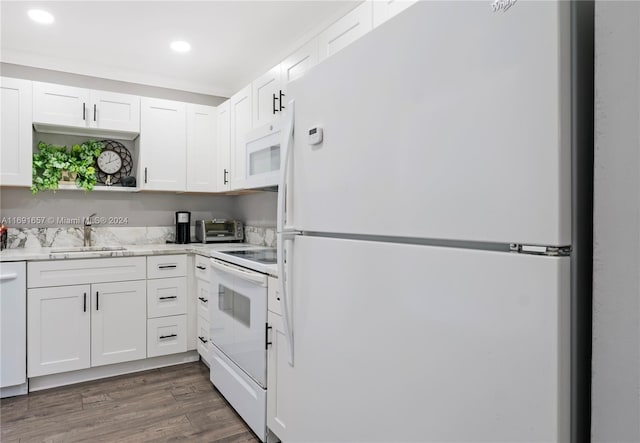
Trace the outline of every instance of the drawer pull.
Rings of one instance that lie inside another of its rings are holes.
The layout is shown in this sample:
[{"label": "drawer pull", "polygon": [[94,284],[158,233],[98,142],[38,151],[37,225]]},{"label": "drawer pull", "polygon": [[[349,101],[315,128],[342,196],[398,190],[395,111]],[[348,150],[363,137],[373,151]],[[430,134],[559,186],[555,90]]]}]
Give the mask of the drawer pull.
[{"label": "drawer pull", "polygon": [[204,303],[207,303],[208,301],[208,299],[206,299],[203,297],[198,297],[198,299]]},{"label": "drawer pull", "polygon": [[198,339],[204,344],[205,344],[209,341],[203,338],[205,337],[203,337],[199,336]]},{"label": "drawer pull", "polygon": [[164,297],[159,297],[159,300],[176,299],[177,299],[177,296],[162,296]]},{"label": "drawer pull", "polygon": [[174,265],[159,265],[158,268],[161,269],[173,269],[177,268],[177,265],[173,264]]},{"label": "drawer pull", "polygon": [[171,335],[166,335],[158,337],[161,339],[165,339],[170,338],[177,337],[177,334],[169,334]]},{"label": "drawer pull", "polygon": [[196,268],[202,270],[206,270],[206,267],[205,266],[197,265]]}]

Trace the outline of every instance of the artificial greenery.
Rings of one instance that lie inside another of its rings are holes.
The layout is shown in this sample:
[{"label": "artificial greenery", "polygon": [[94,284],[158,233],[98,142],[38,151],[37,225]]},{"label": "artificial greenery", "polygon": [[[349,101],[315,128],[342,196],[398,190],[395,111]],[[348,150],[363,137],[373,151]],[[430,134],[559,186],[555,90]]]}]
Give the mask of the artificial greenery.
[{"label": "artificial greenery", "polygon": [[58,183],[62,177],[62,170],[77,174],[75,183],[78,187],[87,191],[92,190],[97,180],[94,166],[97,158],[104,148],[104,143],[97,141],[89,140],[79,145],[73,145],[69,151],[66,146],[58,146],[42,142],[38,142],[39,153],[33,154],[32,183],[31,192],[35,194],[40,191],[58,189]]}]

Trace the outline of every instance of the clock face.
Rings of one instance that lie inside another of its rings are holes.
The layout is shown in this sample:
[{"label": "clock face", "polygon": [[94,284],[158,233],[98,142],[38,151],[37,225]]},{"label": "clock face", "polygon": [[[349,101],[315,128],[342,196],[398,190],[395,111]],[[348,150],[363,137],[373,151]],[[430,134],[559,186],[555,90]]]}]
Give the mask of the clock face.
[{"label": "clock face", "polygon": [[101,153],[97,159],[97,165],[100,170],[106,174],[113,174],[117,172],[121,169],[123,164],[122,159],[120,155],[114,151],[110,150],[106,150]]}]

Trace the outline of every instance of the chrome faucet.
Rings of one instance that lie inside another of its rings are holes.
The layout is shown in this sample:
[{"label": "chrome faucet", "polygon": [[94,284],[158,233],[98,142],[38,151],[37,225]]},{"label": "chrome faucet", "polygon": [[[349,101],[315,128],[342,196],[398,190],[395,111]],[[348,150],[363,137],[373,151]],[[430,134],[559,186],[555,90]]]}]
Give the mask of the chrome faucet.
[{"label": "chrome faucet", "polygon": [[84,247],[91,246],[91,237],[92,219],[96,214],[95,212],[88,217],[84,219]]}]

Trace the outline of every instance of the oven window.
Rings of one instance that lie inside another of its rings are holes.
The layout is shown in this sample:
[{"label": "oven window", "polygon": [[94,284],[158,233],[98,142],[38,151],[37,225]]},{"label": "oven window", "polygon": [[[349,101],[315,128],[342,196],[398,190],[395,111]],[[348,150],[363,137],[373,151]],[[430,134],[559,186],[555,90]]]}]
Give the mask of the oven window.
[{"label": "oven window", "polygon": [[224,313],[248,328],[250,328],[251,323],[250,320],[251,302],[249,298],[222,285],[219,285],[218,298],[218,310]]},{"label": "oven window", "polygon": [[250,153],[249,166],[249,175],[252,176],[264,173],[272,172],[278,170],[280,166],[280,145],[276,145],[261,150]]}]

